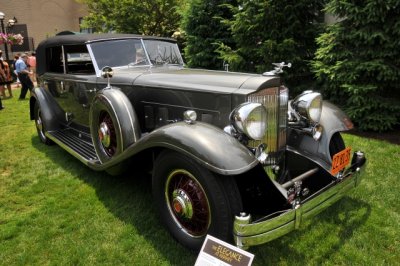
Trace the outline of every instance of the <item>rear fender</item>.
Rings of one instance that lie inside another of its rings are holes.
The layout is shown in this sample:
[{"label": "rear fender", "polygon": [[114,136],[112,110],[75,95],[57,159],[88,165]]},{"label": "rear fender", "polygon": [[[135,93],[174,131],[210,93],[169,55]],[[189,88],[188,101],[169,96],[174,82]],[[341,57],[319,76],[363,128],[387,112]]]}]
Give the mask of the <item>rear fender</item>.
[{"label": "rear fender", "polygon": [[30,119],[34,121],[34,107],[37,101],[41,109],[41,117],[46,126],[47,131],[57,130],[60,126],[60,122],[65,121],[65,113],[49,92],[43,88],[37,87],[32,90],[32,95],[30,99]]},{"label": "rear fender", "polygon": [[198,122],[191,124],[183,122],[177,122],[157,129],[146,135],[130,146],[122,153],[115,157],[113,160],[100,165],[91,165],[98,170],[104,170],[124,161],[125,160],[142,151],[155,148],[167,148],[182,153],[198,162],[198,163],[216,173],[226,175],[234,175],[244,173],[259,163],[251,152],[247,148],[234,138],[227,134],[222,130],[209,124]]}]

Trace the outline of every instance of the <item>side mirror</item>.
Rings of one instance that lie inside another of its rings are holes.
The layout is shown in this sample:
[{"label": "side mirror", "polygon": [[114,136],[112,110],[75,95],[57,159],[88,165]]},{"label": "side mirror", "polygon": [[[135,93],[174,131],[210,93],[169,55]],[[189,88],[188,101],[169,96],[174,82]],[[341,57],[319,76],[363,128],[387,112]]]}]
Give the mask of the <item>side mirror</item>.
[{"label": "side mirror", "polygon": [[108,66],[106,66],[102,68],[102,72],[101,74],[103,78],[112,78],[113,76],[113,69],[110,67]]},{"label": "side mirror", "polygon": [[101,75],[103,78],[107,78],[107,88],[111,88],[110,82],[110,78],[114,77],[113,76],[113,69],[111,67],[107,66],[106,66],[104,67],[103,67],[101,71]]}]

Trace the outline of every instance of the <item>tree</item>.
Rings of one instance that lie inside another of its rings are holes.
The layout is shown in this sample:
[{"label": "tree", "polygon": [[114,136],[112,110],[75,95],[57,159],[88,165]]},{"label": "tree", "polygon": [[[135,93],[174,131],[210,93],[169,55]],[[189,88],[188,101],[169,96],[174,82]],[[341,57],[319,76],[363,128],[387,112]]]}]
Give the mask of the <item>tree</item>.
[{"label": "tree", "polygon": [[179,27],[181,17],[179,12],[185,0],[121,0],[117,1],[101,0],[77,0],[87,5],[89,11],[89,15],[85,17],[85,23],[87,27],[94,27],[100,32],[105,32],[114,31],[120,33],[132,33],[150,35],[163,36],[170,37]]},{"label": "tree", "polygon": [[321,82],[324,93],[337,103],[343,105],[349,116],[361,130],[385,131],[392,128],[400,123],[400,2],[396,0],[368,0],[364,1],[344,0],[332,0],[327,6],[326,10],[341,19],[327,28],[326,32],[318,38],[318,49],[313,64],[313,68],[319,81]]},{"label": "tree", "polygon": [[186,41],[186,46],[184,50],[187,63],[190,67],[198,67],[210,69],[223,69],[223,61],[217,57],[220,55],[215,51],[218,47],[218,43],[226,43],[230,45],[234,45],[232,37],[228,26],[222,23],[221,20],[232,18],[232,11],[227,4],[236,5],[237,0],[192,0],[189,4],[189,6],[184,14],[183,25],[183,29],[185,33]]},{"label": "tree", "polygon": [[292,0],[284,1],[262,0],[255,0],[249,1],[243,0],[236,6],[230,6],[235,14],[232,20],[225,20],[224,23],[228,24],[235,43],[233,47],[226,43],[221,42],[218,50],[220,57],[229,62],[234,70],[256,72],[260,73],[272,69],[272,63],[285,61],[293,64],[292,69],[284,71],[289,74],[286,78],[289,84],[294,87],[303,84],[309,84],[312,80],[312,74],[309,66],[309,62],[313,57],[316,47],[315,39],[320,32],[321,26],[320,22],[322,17],[321,12],[324,1],[316,0]]}]

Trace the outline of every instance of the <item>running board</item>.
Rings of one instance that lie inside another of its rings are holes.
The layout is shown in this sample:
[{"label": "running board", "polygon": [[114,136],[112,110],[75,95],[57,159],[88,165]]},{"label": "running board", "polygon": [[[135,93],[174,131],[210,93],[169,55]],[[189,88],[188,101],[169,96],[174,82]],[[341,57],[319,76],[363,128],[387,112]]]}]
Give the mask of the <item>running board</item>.
[{"label": "running board", "polygon": [[82,134],[72,129],[61,129],[63,130],[52,131],[46,132],[46,136],[64,149],[79,160],[87,165],[95,163],[100,164],[100,162],[98,158],[93,144],[90,138],[83,139]]}]

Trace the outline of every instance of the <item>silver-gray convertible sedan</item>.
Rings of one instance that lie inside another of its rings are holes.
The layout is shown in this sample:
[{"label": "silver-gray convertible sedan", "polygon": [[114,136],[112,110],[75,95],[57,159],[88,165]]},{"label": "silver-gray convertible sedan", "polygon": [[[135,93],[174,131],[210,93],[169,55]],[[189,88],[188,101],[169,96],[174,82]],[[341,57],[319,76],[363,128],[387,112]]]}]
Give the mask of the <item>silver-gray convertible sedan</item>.
[{"label": "silver-gray convertible sedan", "polygon": [[129,171],[134,177],[138,168],[151,172],[153,198],[161,220],[174,238],[188,248],[199,250],[207,234],[244,248],[268,242],[298,228],[303,222],[333,204],[359,183],[366,160],[363,152],[346,147],[340,133],[352,128],[353,124],[341,110],[323,99],[319,92],[305,91],[289,101],[289,91],[279,75],[288,64],[278,63],[273,70],[262,74],[252,74],[192,69],[186,68],[174,39],[123,34],[78,34],[51,37],[37,47],[37,65],[38,87],[34,89],[30,102],[30,116],[35,123],[40,140],[46,144],[57,144],[93,170],[117,174]]}]

